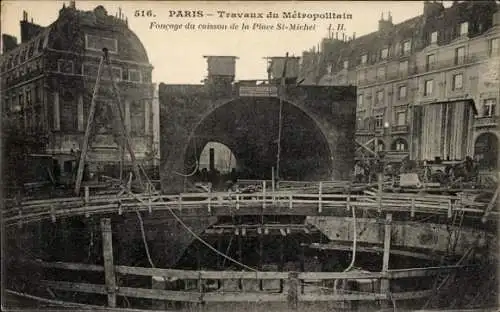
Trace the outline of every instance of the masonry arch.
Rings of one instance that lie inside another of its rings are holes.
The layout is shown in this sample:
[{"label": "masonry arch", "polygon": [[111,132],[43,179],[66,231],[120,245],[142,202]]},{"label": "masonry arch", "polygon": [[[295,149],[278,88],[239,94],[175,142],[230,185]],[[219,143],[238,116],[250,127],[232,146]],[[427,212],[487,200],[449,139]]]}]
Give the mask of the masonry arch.
[{"label": "masonry arch", "polygon": [[498,139],[497,135],[491,132],[483,132],[476,138],[474,146],[474,158],[478,161],[478,165],[480,169],[489,170],[498,169]]},{"label": "masonry arch", "polygon": [[281,114],[282,122],[280,135],[279,111],[280,103],[279,98],[267,97],[240,97],[217,105],[208,110],[198,122],[191,133],[183,155],[186,164],[194,158],[199,157],[200,147],[210,141],[216,141],[226,145],[232,150],[240,168],[247,170],[241,173],[243,178],[268,179],[272,177],[272,169],[278,167],[278,145],[280,150],[279,163],[281,179],[301,180],[314,180],[329,175],[331,168],[331,149],[321,125],[302,107],[290,101],[283,101]]}]

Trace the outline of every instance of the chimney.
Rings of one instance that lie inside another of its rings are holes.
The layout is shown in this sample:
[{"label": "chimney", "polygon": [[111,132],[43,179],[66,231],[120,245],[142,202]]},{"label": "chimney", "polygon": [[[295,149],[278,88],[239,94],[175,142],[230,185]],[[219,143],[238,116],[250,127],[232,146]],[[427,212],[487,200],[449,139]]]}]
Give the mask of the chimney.
[{"label": "chimney", "polygon": [[17,39],[15,36],[13,36],[6,34],[2,34],[2,53],[5,53],[14,49],[18,46]]},{"label": "chimney", "polygon": [[385,32],[391,29],[393,25],[392,22],[392,18],[389,12],[388,20],[384,20],[383,16],[383,12],[379,21],[379,25],[378,30],[384,32]]},{"label": "chimney", "polygon": [[299,64],[300,58],[298,57],[291,56],[287,57],[268,57],[269,63],[269,71],[271,79],[281,79],[283,75],[285,64],[286,60],[286,67],[285,78],[290,79],[297,79],[299,72]]},{"label": "chimney", "polygon": [[21,33],[21,43],[27,42],[28,41],[39,34],[43,29],[43,27],[32,22],[28,21],[28,13],[25,11],[23,11],[23,19],[20,23]]}]

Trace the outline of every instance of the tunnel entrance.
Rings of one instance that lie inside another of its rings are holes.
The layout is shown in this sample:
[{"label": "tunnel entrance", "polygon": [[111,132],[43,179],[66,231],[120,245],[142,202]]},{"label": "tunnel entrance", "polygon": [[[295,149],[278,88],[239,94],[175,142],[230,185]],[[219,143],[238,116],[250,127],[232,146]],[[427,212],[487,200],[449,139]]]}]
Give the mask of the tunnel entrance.
[{"label": "tunnel entrance", "polygon": [[209,142],[219,142],[229,148],[233,153],[238,162],[236,169],[238,178],[247,179],[272,179],[272,169],[278,167],[278,149],[280,149],[279,162],[279,177],[283,180],[315,180],[327,178],[331,169],[329,145],[324,135],[314,120],[304,111],[291,103],[284,101],[281,112],[281,135],[280,132],[280,100],[276,98],[239,98],[219,107],[207,114],[197,126],[190,139],[184,162],[186,168],[192,165],[194,159],[199,159],[202,153],[202,148]]}]

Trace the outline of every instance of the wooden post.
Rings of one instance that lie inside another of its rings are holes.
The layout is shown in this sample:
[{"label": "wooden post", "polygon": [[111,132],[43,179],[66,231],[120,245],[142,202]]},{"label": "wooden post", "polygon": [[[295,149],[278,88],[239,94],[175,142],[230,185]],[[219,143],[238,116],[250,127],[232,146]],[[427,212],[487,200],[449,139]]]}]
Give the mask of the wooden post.
[{"label": "wooden post", "polygon": [[378,212],[381,213],[382,209],[382,201],[383,183],[383,175],[382,173],[378,173],[377,175],[378,179]]},{"label": "wooden post", "polygon": [[[161,276],[152,276],[152,282],[151,286],[152,289],[165,290],[166,288],[166,282],[165,277]],[[161,301],[153,300],[153,308],[160,310],[164,310],[167,309],[167,301]]]},{"label": "wooden post", "polygon": [[411,218],[413,219],[415,216],[415,198],[412,197],[411,200]]},{"label": "wooden post", "polygon": [[276,184],[275,182],[274,167],[272,167],[272,194],[273,192],[272,200],[274,204],[275,197],[274,196]]},{"label": "wooden post", "polygon": [[85,204],[88,204],[90,200],[90,191],[89,186],[85,186],[84,188],[84,192]]},{"label": "wooden post", "polygon": [[263,202],[262,207],[264,210],[266,207],[266,182],[264,179],[262,187],[263,198]]},{"label": "wooden post", "polygon": [[94,117],[96,109],[96,99],[99,87],[104,60],[103,56],[100,61],[98,69],[96,82],[94,86],[93,95],[91,101],[84,138],[82,145],[82,150],[80,156],[76,179],[75,183],[75,187],[74,191],[77,196],[79,195],[80,188],[83,177],[85,161],[87,153],[89,146],[89,141],[91,134],[92,129],[92,125],[94,121]]},{"label": "wooden post", "polygon": [[298,308],[298,296],[299,284],[298,273],[296,272],[289,272],[288,279],[288,294],[287,298],[288,304],[288,308],[291,310],[297,310]]},{"label": "wooden post", "polygon": [[116,307],[116,282],[115,275],[113,258],[112,237],[111,222],[109,218],[102,218],[101,221],[101,227],[103,242],[102,241],[103,251],[104,264],[105,278],[105,282],[107,290],[108,295],[108,306],[113,308]]},{"label": "wooden post", "polygon": [[[384,249],[383,253],[382,272],[385,273],[389,270],[390,247],[391,243],[391,232],[392,214],[386,214],[386,220],[384,228]],[[383,294],[387,294],[390,292],[390,288],[389,279],[383,278],[380,285],[380,292]],[[388,302],[384,301],[384,306]]]},{"label": "wooden post", "polygon": [[448,201],[448,213],[447,215],[449,219],[452,218],[453,212],[452,200],[450,198]]},{"label": "wooden post", "polygon": [[322,211],[322,181],[320,181],[319,184],[319,189],[318,196],[319,194],[318,198],[319,200],[318,207],[318,212],[321,213]]}]

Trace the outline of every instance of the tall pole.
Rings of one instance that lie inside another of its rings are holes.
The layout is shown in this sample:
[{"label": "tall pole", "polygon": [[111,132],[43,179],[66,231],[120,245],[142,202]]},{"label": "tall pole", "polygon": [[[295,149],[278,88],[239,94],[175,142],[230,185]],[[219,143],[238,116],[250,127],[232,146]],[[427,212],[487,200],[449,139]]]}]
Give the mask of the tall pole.
[{"label": "tall pole", "polygon": [[79,195],[79,193],[83,176],[85,161],[87,155],[88,149],[89,140],[95,113],[97,92],[98,92],[102,69],[104,61],[104,55],[100,61],[98,69],[97,77],[93,92],[88,116],[87,121],[86,129],[83,142],[82,149],[80,156],[77,174],[75,184],[75,188],[74,190],[76,195]]},{"label": "tall pole", "polygon": [[119,129],[122,133],[122,137],[124,140],[125,146],[128,151],[130,155],[131,160],[133,169],[135,176],[141,187],[143,187],[142,181],[139,168],[136,159],[134,151],[131,144],[131,139],[127,130],[125,126],[125,122],[124,115],[122,111],[122,106],[120,96],[114,80],[111,64],[109,58],[108,51],[106,48],[104,51],[104,59],[108,67],[108,71],[111,82],[113,92],[116,99],[115,106],[117,114],[119,119],[120,129]]},{"label": "tall pole", "polygon": [[281,91],[279,94],[279,128],[278,135],[277,150],[276,171],[276,177],[279,181],[280,177],[280,165],[281,143],[282,121],[283,99],[283,93],[285,92],[286,84],[285,82],[287,65],[288,59],[288,53],[287,51],[284,63],[282,76],[281,79]]}]

